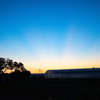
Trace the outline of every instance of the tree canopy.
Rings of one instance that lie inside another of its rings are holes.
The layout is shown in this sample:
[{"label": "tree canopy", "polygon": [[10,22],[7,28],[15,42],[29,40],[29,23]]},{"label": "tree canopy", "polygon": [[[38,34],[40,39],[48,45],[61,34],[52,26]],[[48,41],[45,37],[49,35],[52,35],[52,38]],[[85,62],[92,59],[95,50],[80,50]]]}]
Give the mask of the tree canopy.
[{"label": "tree canopy", "polygon": [[22,71],[20,72],[27,71],[26,68],[25,68],[23,63],[19,62],[19,63],[15,61],[14,63],[13,60],[8,58],[9,59],[1,58],[0,59],[0,72],[3,71],[4,73],[7,69],[12,70],[16,70],[14,69],[18,70]]}]

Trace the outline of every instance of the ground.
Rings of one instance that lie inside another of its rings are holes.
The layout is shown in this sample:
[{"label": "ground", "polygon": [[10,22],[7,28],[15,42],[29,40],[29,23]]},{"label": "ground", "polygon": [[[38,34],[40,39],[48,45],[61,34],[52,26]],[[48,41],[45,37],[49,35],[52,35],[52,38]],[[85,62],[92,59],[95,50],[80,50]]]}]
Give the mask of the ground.
[{"label": "ground", "polygon": [[98,85],[99,86],[91,85],[92,86],[86,85],[67,85],[65,86],[61,85],[57,86],[55,85],[53,86],[52,84],[48,86],[40,85],[27,84],[15,83],[0,83],[0,100],[100,100],[100,86]]}]

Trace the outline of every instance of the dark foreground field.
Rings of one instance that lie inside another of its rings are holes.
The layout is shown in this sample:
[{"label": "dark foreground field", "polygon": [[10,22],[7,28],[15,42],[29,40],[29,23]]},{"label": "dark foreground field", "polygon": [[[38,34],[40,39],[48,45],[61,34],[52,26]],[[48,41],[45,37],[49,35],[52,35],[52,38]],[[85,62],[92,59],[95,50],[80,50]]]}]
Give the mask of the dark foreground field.
[{"label": "dark foreground field", "polygon": [[75,85],[59,86],[48,86],[36,85],[38,86],[31,84],[23,84],[17,83],[19,84],[15,83],[0,83],[0,100],[100,100],[100,86],[88,86],[84,85],[86,86],[77,85],[73,86]]}]

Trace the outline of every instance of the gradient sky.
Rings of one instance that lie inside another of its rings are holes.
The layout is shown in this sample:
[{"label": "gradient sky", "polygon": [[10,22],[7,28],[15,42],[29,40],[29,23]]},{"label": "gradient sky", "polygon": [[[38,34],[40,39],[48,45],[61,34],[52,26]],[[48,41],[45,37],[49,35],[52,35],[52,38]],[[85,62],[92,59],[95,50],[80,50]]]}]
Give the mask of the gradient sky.
[{"label": "gradient sky", "polygon": [[39,68],[41,68],[42,72],[44,72],[49,69],[60,69],[81,68],[85,68],[100,67],[100,0],[0,0],[0,57],[9,58],[15,60],[13,61],[22,62],[25,66],[25,67],[33,73],[37,73]]}]

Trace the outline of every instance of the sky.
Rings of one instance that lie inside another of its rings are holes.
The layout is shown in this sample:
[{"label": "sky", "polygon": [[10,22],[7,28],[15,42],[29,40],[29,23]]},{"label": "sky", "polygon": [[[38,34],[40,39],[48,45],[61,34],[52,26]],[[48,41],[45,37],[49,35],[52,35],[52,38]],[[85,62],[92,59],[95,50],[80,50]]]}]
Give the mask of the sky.
[{"label": "sky", "polygon": [[90,68],[94,68],[93,67],[99,68],[100,66],[100,0],[0,0],[0,57],[9,58],[9,59],[13,59],[13,61],[21,62],[24,64],[25,68],[29,70],[33,73],[39,73],[39,69],[41,69],[41,73],[44,73],[46,70],[57,69]]}]

